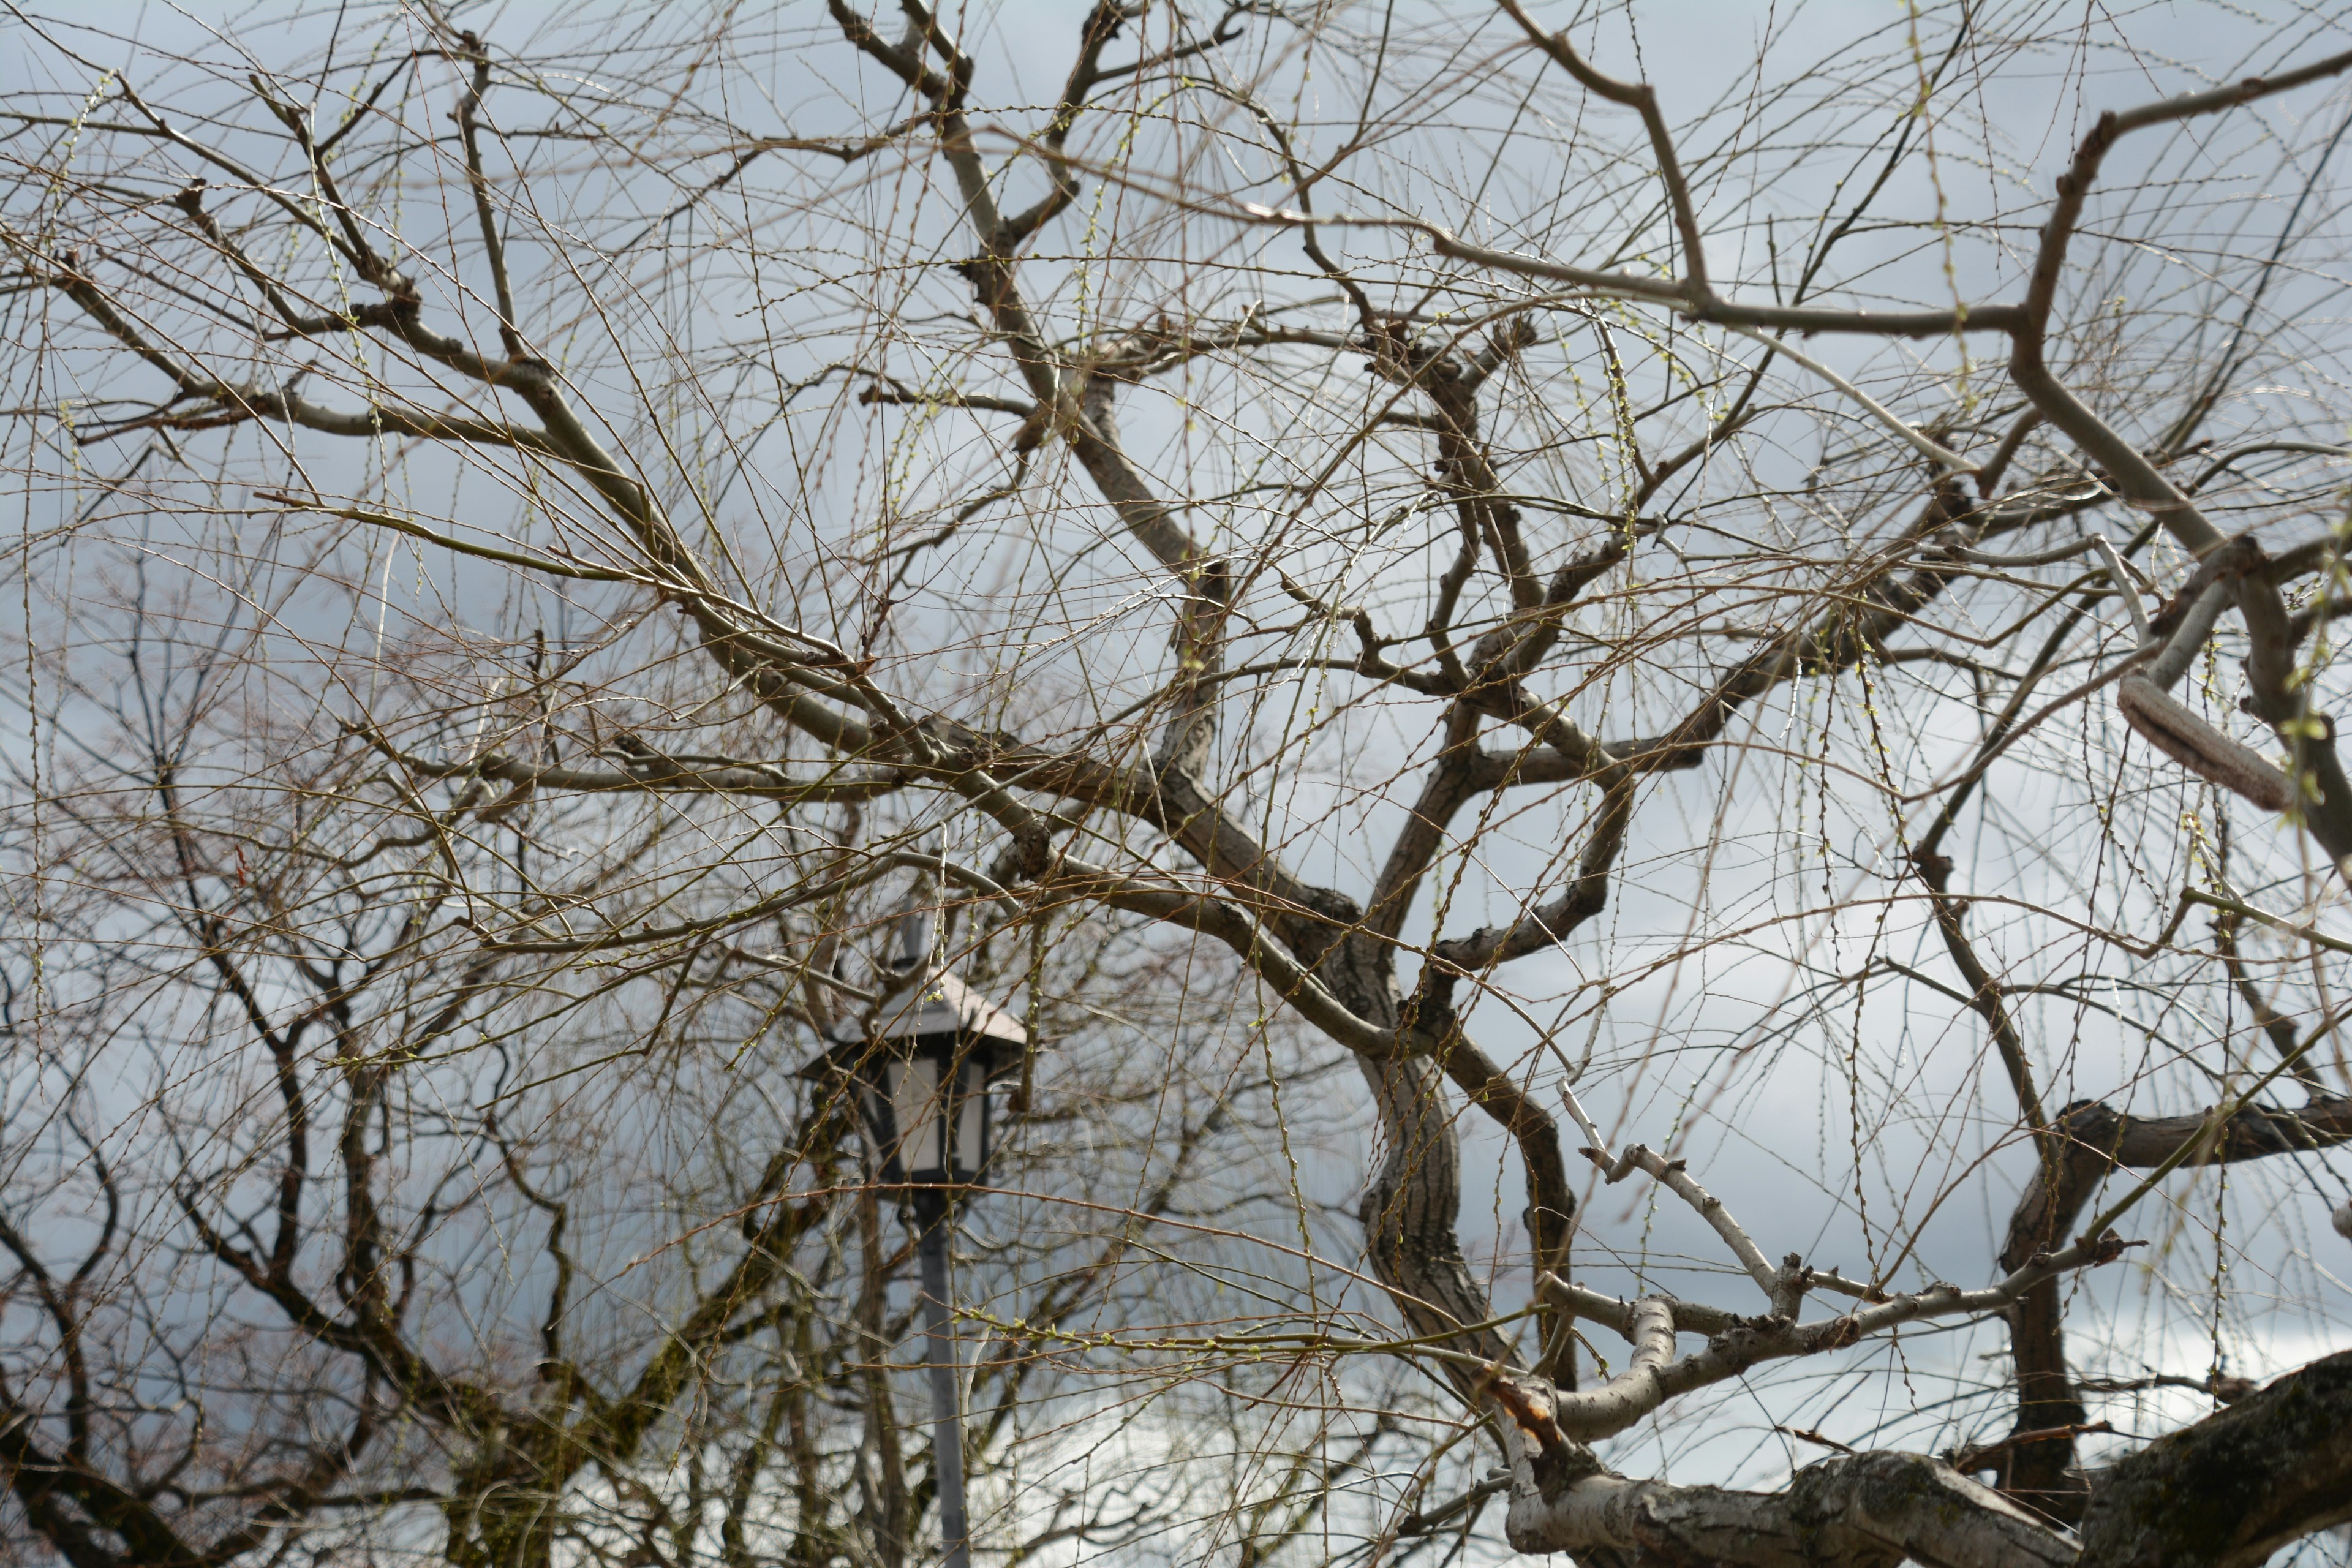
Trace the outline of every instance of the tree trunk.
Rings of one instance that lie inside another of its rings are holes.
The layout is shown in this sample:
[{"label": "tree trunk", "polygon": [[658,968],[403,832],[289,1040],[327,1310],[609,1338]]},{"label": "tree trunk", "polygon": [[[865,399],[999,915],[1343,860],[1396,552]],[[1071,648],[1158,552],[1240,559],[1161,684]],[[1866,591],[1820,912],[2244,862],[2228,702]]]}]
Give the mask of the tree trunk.
[{"label": "tree trunk", "polygon": [[[1381,1164],[1367,1185],[1360,1210],[1370,1266],[1416,1335],[1437,1333],[1493,1316],[1486,1295],[1469,1272],[1455,1234],[1460,1206],[1460,1145],[1444,1071],[1432,1058],[1373,1058],[1360,1055],[1357,1059],[1378,1112],[1382,1143]],[[1357,1015],[1393,1029],[1400,1009],[1386,945],[1352,936],[1334,945],[1316,967],[1327,985]],[[1503,1335],[1489,1330],[1460,1336],[1457,1347],[1493,1363],[1513,1364],[1517,1359]],[[1468,1368],[1448,1367],[1449,1375],[1475,1409],[1485,1402]]]}]

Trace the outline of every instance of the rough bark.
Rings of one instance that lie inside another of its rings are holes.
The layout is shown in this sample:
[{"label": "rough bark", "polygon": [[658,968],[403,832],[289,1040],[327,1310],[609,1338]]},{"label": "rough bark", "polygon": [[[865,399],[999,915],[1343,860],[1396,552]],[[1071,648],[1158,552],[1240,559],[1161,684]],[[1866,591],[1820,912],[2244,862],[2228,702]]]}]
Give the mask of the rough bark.
[{"label": "rough bark", "polygon": [[1627,1479],[1602,1472],[1579,1479],[1550,1498],[1528,1489],[1515,1496],[1507,1522],[1507,1538],[1521,1552],[1573,1552],[1586,1563],[1619,1562],[1653,1568],[1892,1568],[1907,1559],[1931,1568],[2059,1568],[2077,1560],[2073,1542],[1993,1492],[1925,1457],[1883,1452],[1836,1458],[1799,1472],[1786,1491],[1768,1494]]},{"label": "rough bark", "polygon": [[2295,1540],[2352,1518],[2352,1352],[2346,1351],[2305,1366],[2202,1422],[2159,1438],[2103,1475],[2083,1521],[2080,1568],[2252,1568]]},{"label": "rough bark", "polygon": [[1571,1552],[1585,1568],[1886,1568],[1906,1561],[1933,1568],[1998,1568],[2038,1564],[2080,1568],[2252,1568],[2294,1542],[2352,1518],[2352,1351],[2311,1363],[2203,1421],[2155,1441],[2099,1475],[2078,1537],[2071,1538],[2010,1500],[1927,1457],[1896,1453],[1853,1454],[1802,1469],[1781,1492],[1761,1493],[1625,1479],[1587,1461],[1543,1474],[1541,1464],[1522,1467],[1506,1527],[1511,1544],[1523,1552]]}]

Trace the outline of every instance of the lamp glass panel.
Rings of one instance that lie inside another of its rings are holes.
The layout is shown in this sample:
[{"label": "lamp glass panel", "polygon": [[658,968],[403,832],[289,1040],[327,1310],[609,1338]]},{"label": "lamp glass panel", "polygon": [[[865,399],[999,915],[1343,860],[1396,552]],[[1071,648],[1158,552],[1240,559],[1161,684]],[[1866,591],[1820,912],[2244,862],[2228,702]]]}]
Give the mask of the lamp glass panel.
[{"label": "lamp glass panel", "polygon": [[942,1163],[942,1121],[939,1062],[926,1056],[891,1062],[887,1068],[903,1172],[911,1180],[935,1179]]},{"label": "lamp glass panel", "polygon": [[955,1118],[956,1125],[955,1162],[957,1176],[966,1179],[977,1178],[985,1163],[987,1102],[984,1066],[977,1058],[968,1057],[961,1066]]}]

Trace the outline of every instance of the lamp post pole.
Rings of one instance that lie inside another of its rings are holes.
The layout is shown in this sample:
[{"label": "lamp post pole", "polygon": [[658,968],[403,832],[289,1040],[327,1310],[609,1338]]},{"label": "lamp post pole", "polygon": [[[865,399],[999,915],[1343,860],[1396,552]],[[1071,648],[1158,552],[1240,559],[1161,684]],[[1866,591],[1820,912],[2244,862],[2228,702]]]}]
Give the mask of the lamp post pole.
[{"label": "lamp post pole", "polygon": [[969,1568],[969,1544],[961,1446],[961,1364],[951,1325],[948,1273],[949,1196],[943,1187],[916,1187],[912,1203],[919,1231],[918,1243],[933,1416],[934,1468],[946,1568]]},{"label": "lamp post pole", "polygon": [[896,984],[862,1017],[839,1021],[828,1032],[830,1050],[803,1075],[845,1085],[855,1096],[876,1182],[906,1194],[915,1230],[933,1423],[934,1478],[945,1568],[970,1568],[970,1529],[963,1466],[961,1361],[951,1320],[949,1247],[953,1197],[981,1181],[990,1161],[990,1085],[1020,1066],[1032,1047],[1026,1029],[936,962],[938,916],[919,889],[898,923],[895,952],[886,964]]}]

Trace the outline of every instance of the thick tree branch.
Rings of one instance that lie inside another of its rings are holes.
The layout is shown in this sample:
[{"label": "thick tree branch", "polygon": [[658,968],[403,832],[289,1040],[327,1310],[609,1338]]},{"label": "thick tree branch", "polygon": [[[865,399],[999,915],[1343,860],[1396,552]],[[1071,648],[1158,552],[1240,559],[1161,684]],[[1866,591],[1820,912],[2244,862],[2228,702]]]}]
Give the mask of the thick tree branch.
[{"label": "thick tree branch", "polygon": [[1526,1488],[1515,1492],[1506,1530],[1513,1546],[1523,1552],[1617,1551],[1647,1568],[1889,1568],[1906,1560],[1932,1568],[2071,1568],[2077,1557],[2071,1541],[1930,1458],[1900,1454],[1872,1454],[1833,1459],[1800,1472],[1785,1493],[1764,1494],[1629,1480],[1604,1472],[1585,1476],[1550,1497]]},{"label": "thick tree branch", "polygon": [[2352,1351],[2315,1362],[2207,1418],[2130,1454],[2103,1474],[2082,1521],[2080,1568],[2155,1568],[2160,1564],[2197,1564],[2203,1568],[2254,1568],[2294,1542],[2352,1518]]}]

